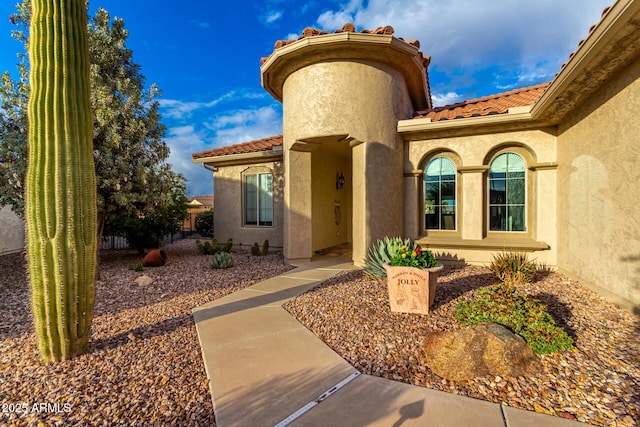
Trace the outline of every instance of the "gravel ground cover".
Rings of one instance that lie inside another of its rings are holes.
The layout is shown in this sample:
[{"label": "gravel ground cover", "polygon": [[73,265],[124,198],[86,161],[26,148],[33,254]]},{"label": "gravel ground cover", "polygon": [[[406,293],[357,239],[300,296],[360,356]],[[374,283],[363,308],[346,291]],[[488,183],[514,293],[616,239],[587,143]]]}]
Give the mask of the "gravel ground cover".
[{"label": "gravel ground cover", "polygon": [[461,328],[453,314],[458,301],[473,297],[479,287],[498,283],[487,268],[475,266],[445,267],[439,278],[434,310],[428,315],[394,313],[390,312],[386,281],[367,278],[359,270],[342,273],[286,304],[287,310],[357,369],[364,373],[538,412],[603,426],[637,426],[639,422],[640,398],[640,325],[638,318],[608,302],[577,282],[553,272],[538,282],[520,286],[521,290],[545,303],[558,324],[564,326],[576,341],[576,349],[540,356],[545,370],[535,375],[516,377],[489,376],[456,382],[443,379],[431,372],[423,361],[422,338],[431,331],[449,331]]},{"label": "gravel ground cover", "polygon": [[[243,254],[233,254],[235,267],[225,270],[211,270],[208,265],[211,257],[197,255],[194,240],[186,239],[165,247],[169,259],[165,267],[145,268],[143,272],[132,271],[127,268],[141,258],[133,251],[102,252],[100,258],[100,278],[96,285],[95,315],[92,326],[92,337],[88,352],[72,360],[56,364],[45,364],[39,360],[30,307],[30,293],[22,254],[0,256],[0,404],[3,412],[0,416],[0,425],[93,425],[162,426],[171,425],[210,426],[215,424],[209,389],[191,310],[195,307],[289,270],[278,253],[256,258]],[[143,273],[154,279],[154,283],[146,288],[132,282]]]}]

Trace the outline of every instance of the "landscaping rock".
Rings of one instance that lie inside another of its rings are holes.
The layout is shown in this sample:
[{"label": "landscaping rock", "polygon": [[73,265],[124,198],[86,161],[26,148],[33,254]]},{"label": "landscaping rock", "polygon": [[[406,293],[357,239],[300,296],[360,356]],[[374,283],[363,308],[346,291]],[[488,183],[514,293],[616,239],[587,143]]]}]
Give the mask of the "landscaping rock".
[{"label": "landscaping rock", "polygon": [[144,258],[142,262],[143,267],[158,267],[164,265],[168,257],[164,250],[156,249],[149,252]]},{"label": "landscaping rock", "polygon": [[146,275],[144,275],[135,279],[134,282],[140,286],[143,287],[151,285],[154,282],[153,279]]},{"label": "landscaping rock", "polygon": [[445,379],[459,381],[487,375],[513,376],[513,377],[540,372],[543,368],[541,362],[523,338],[513,333],[504,327],[494,323],[481,323],[469,328],[451,332],[437,332],[427,335],[424,340],[424,347],[427,364],[433,372]]}]

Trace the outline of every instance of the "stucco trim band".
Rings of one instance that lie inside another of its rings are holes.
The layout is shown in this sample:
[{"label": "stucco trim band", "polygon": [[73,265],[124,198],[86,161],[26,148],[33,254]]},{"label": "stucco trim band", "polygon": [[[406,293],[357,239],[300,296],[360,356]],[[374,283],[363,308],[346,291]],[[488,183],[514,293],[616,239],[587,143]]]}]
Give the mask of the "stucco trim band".
[{"label": "stucco trim band", "polygon": [[546,162],[542,163],[539,163],[531,165],[528,169],[531,171],[546,170],[554,170],[558,168],[558,163],[556,162]]},{"label": "stucco trim band", "polygon": [[479,165],[475,166],[466,166],[458,167],[457,169],[458,173],[482,173],[486,172],[489,168],[489,166],[487,165]]},{"label": "stucco trim band", "polygon": [[547,243],[526,238],[514,239],[487,238],[479,240],[463,239],[456,237],[431,237],[427,236],[416,240],[416,243],[423,245],[429,245],[429,248],[464,249],[491,250],[504,250],[506,246],[510,250],[523,251],[541,251],[551,249]]}]

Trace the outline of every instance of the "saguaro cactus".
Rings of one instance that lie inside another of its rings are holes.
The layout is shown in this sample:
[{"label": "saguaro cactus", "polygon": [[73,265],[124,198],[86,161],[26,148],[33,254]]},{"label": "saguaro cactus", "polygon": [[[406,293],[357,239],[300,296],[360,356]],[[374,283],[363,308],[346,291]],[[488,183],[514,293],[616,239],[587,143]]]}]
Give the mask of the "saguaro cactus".
[{"label": "saguaro cactus", "polygon": [[26,210],[28,259],[34,317],[41,357],[47,361],[57,361],[70,358],[85,351],[89,338],[93,313],[97,250],[96,245],[96,181],[93,157],[92,132],[93,119],[90,102],[89,61],[86,0],[33,0],[29,52],[31,63],[30,79],[32,87],[28,107],[29,129],[29,152],[26,185]]}]

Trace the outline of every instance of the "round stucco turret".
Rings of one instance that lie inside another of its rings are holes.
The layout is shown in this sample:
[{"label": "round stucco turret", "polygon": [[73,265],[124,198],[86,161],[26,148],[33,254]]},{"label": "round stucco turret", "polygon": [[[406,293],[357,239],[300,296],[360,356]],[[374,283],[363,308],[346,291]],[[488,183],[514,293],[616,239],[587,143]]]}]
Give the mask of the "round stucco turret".
[{"label": "round stucco turret", "polygon": [[[413,111],[431,107],[426,74],[426,60],[416,46],[392,36],[393,29],[386,27],[373,32],[355,33],[352,26],[347,25],[339,32],[326,35],[308,28],[298,41],[282,43],[261,66],[263,86],[277,99],[283,102],[283,141],[285,168],[285,256],[290,259],[309,258],[312,252],[333,243],[353,242],[353,261],[361,263],[370,244],[385,235],[401,235],[403,231],[403,144],[397,133],[397,121],[412,117]],[[343,192],[321,182],[338,173],[344,173],[348,171],[345,175],[348,184]],[[338,223],[338,215],[351,223],[346,237],[333,225],[331,219]],[[331,218],[330,204],[341,211]]]}]

